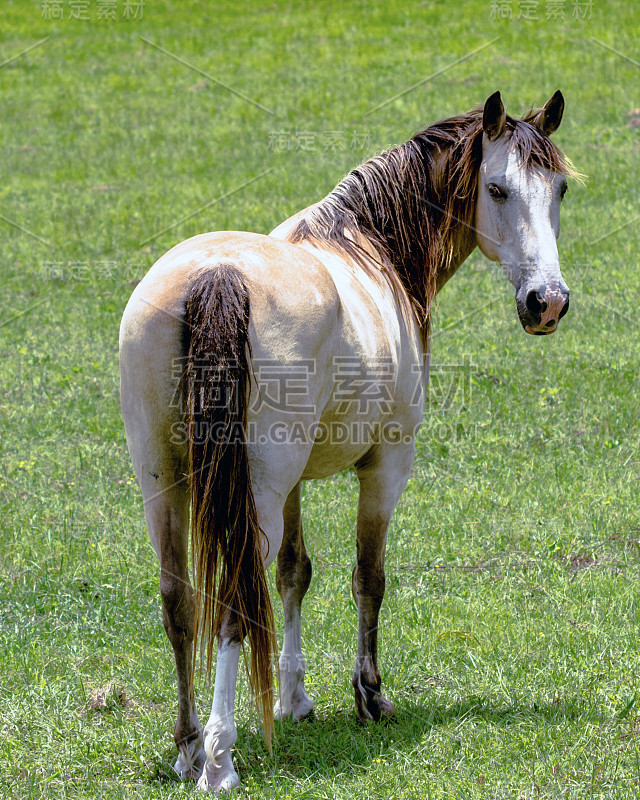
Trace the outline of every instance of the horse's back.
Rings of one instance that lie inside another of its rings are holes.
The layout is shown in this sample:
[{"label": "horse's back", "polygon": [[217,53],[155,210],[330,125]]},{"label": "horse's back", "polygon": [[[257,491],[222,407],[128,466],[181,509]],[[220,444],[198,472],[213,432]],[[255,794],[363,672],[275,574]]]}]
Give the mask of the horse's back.
[{"label": "horse's back", "polygon": [[160,326],[167,323],[167,316],[174,319],[178,328],[184,316],[185,300],[190,288],[202,272],[230,263],[244,275],[251,298],[252,325],[257,328],[264,324],[265,315],[269,317],[270,327],[276,319],[281,326],[286,319],[294,325],[296,320],[306,320],[307,336],[314,324],[337,312],[339,300],[332,278],[322,264],[311,254],[299,247],[259,234],[239,232],[215,232],[196,236],[177,245],[158,260],[136,288],[125,310],[121,326],[121,345],[133,336],[143,335],[142,323],[148,325],[156,317]]}]

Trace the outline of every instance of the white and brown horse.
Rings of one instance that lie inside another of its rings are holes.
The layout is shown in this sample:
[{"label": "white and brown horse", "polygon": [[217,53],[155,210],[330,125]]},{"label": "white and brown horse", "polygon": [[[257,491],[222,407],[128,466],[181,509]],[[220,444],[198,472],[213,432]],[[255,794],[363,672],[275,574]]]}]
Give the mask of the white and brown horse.
[{"label": "white and brown horse", "polygon": [[[560,203],[572,168],[548,137],[559,126],[565,102],[558,91],[544,107],[521,120],[507,117],[498,92],[482,108],[441,122],[353,170],[327,197],[280,225],[269,236],[239,232],[206,233],[177,245],[156,263],[134,291],[120,324],[121,400],[129,448],[143,496],[148,532],[159,559],[165,629],[176,655],[179,707],[175,734],[180,774],[198,778],[201,789],[230,789],[239,783],[230,752],[235,742],[234,703],[239,657],[246,637],[250,645],[249,682],[262,711],[267,742],[271,741],[274,717],[310,715],[314,705],[305,690],[301,637],[301,604],[312,575],[301,526],[300,487],[303,480],[328,476],[354,465],[359,479],[356,562],[351,583],[360,621],[353,683],[357,712],[362,721],[394,715],[394,707],[382,694],[377,659],[378,615],[384,592],[384,551],[389,521],[411,471],[415,436],[422,419],[428,372],[428,327],[432,299],[476,246],[501,265],[515,288],[516,310],[527,333],[552,334],[568,307],[569,291],[560,273],[557,246]],[[218,639],[212,712],[203,731],[197,715],[193,690],[194,641],[201,640],[210,667],[214,640]],[[277,587],[284,605],[284,641],[279,663],[279,698],[273,707],[272,663],[276,642],[265,571],[275,558]],[[189,529],[193,553],[194,594],[188,564]]]}]

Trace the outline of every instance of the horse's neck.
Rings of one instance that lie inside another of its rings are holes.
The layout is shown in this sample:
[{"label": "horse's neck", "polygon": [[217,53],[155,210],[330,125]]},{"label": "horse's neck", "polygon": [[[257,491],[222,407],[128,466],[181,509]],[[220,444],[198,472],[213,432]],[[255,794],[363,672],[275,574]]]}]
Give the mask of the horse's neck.
[{"label": "horse's neck", "polygon": [[[477,238],[475,229],[461,222],[454,228],[454,237],[451,248],[451,257],[448,262],[440,266],[436,279],[436,292],[437,294],[477,246]],[[438,153],[435,158],[434,179],[435,185],[440,187],[440,194],[446,190],[445,165],[449,154],[443,150]],[[445,205],[441,201],[440,205]]]},{"label": "horse's neck", "polygon": [[438,293],[446,283],[455,273],[462,264],[466,260],[477,245],[477,238],[474,230],[466,228],[461,224],[455,238],[452,249],[452,256],[448,263],[442,265],[437,275],[437,286],[436,293]]},{"label": "horse's neck", "polygon": [[[438,293],[441,289],[473,251],[477,245],[477,239],[475,230],[460,223],[456,232],[452,246],[451,257],[446,264],[442,264],[436,278],[436,293]],[[276,227],[269,235],[275,238],[286,240],[289,234],[297,224],[320,204],[315,203],[299,211]],[[375,253],[366,239],[361,237],[360,244],[363,250],[367,251],[375,259]],[[352,237],[360,238],[352,233]]]}]

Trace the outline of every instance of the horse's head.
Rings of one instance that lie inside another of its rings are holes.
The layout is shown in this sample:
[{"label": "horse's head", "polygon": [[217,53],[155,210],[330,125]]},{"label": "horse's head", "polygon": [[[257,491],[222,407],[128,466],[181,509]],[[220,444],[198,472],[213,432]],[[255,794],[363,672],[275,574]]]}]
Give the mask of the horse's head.
[{"label": "horse's head", "polygon": [[519,318],[526,332],[538,335],[553,333],[569,307],[569,290],[561,274],[556,240],[560,231],[560,204],[567,187],[560,154],[547,138],[560,125],[564,107],[563,95],[558,90],[541,111],[522,120],[512,120],[507,117],[498,91],[485,102],[483,117],[482,160],[478,177],[476,223],[479,248],[490,260],[499,261],[516,291],[515,296]]}]

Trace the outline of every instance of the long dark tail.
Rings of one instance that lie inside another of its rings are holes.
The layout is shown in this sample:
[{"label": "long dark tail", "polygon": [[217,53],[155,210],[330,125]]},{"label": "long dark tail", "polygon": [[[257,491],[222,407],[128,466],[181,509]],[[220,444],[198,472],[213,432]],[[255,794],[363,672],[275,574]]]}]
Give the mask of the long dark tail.
[{"label": "long dark tail", "polygon": [[249,294],[241,274],[232,264],[220,264],[197,279],[189,291],[186,306],[189,345],[186,375],[187,383],[186,423],[189,437],[189,466],[191,497],[191,537],[196,604],[195,639],[206,654],[206,668],[210,675],[214,638],[224,629],[250,642],[250,662],[247,666],[250,688],[263,716],[265,737],[270,750],[273,731],[273,695],[272,654],[276,651],[273,612],[269,595],[261,546],[261,534],[251,483],[246,434],[251,368],[251,356],[248,331],[250,309]]}]

